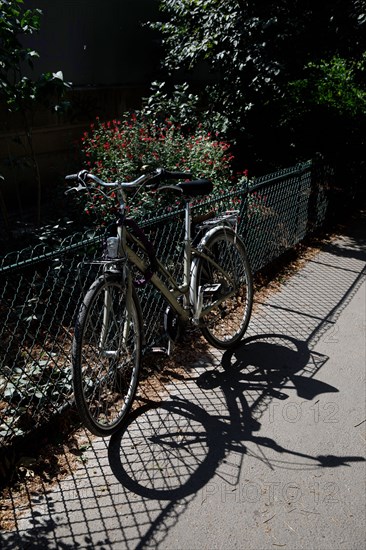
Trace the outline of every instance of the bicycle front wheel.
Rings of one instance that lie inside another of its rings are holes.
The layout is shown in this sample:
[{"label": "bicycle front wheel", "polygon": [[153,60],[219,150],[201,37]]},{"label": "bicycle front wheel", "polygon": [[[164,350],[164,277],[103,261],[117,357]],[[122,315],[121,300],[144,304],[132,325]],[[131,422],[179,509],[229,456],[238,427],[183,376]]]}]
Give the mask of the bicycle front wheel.
[{"label": "bicycle front wheel", "polygon": [[244,245],[234,232],[228,228],[223,228],[214,232],[207,240],[201,250],[207,255],[208,259],[202,257],[198,260],[196,270],[196,293],[202,305],[200,321],[202,333],[209,343],[215,347],[223,349],[227,349],[239,343],[247,328],[251,314],[253,297],[253,285],[251,272]]},{"label": "bicycle front wheel", "polygon": [[100,436],[106,436],[116,431],[123,421],[133,401],[137,387],[141,358],[142,322],[136,294],[132,286],[129,298],[127,288],[120,275],[104,274],[95,281],[86,294],[77,319],[73,344],[73,374],[74,396],[78,411],[85,426],[93,433]]}]

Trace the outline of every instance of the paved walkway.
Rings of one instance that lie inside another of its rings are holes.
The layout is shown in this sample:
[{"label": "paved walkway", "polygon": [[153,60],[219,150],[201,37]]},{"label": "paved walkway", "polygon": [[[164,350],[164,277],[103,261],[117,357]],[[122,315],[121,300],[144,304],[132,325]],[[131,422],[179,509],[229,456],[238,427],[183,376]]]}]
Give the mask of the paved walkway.
[{"label": "paved walkway", "polygon": [[86,464],[51,492],[35,499],[14,532],[0,535],[0,548],[106,548],[121,549],[154,548],[175,550],[212,549],[361,549],[365,542],[365,440],[366,415],[365,376],[366,287],[365,280],[366,252],[366,229],[364,217],[340,238],[328,245],[275,294],[257,307],[243,345],[234,354],[214,352],[192,367],[190,379],[169,384],[167,397],[154,407],[142,407],[123,433],[108,440],[96,440],[88,452]]}]

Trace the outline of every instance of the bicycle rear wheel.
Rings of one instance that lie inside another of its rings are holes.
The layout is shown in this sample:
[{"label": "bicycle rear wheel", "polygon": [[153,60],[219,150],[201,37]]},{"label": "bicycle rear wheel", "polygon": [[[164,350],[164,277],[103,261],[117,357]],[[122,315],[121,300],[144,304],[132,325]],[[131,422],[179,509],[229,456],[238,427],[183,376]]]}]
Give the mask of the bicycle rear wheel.
[{"label": "bicycle rear wheel", "polygon": [[106,436],[116,431],[123,421],[133,401],[137,387],[141,358],[142,322],[136,294],[133,287],[130,299],[127,298],[127,288],[120,275],[106,274],[97,279],[89,289],[80,308],[76,324],[73,345],[73,380],[75,401],[81,418],[85,426],[93,433],[100,436]]},{"label": "bicycle rear wheel", "polygon": [[197,295],[202,301],[202,310],[200,321],[202,333],[209,343],[215,347],[223,349],[227,349],[239,343],[247,328],[251,314],[253,297],[253,285],[251,272],[244,245],[234,232],[228,228],[223,228],[213,232],[201,249],[210,259],[200,258],[197,263],[195,278]]}]

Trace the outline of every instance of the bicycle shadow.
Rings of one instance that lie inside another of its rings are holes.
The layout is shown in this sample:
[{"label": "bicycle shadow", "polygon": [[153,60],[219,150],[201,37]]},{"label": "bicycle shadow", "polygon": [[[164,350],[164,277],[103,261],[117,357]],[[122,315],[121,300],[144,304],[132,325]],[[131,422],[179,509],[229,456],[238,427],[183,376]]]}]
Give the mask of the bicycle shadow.
[{"label": "bicycle shadow", "polygon": [[[271,469],[323,470],[337,468],[366,460],[361,456],[328,454],[305,454],[298,448],[287,448],[273,437],[264,437],[264,414],[270,414],[271,406],[295,402],[291,397],[313,404],[320,395],[340,392],[337,388],[321,380],[321,370],[329,358],[314,350],[316,343],[329,330],[328,338],[334,339],[333,325],[365,279],[365,270],[358,262],[365,257],[356,249],[350,252],[332,244],[329,257],[313,260],[309,267],[317,272],[314,289],[314,276],[309,277],[310,289],[304,274],[299,282],[304,288],[297,288],[290,306],[285,302],[267,302],[254,318],[250,327],[251,333],[235,351],[225,353],[219,366],[208,370],[198,366],[194,375],[183,384],[177,374],[177,383],[168,388],[169,397],[163,396],[163,403],[147,403],[133,413],[122,432],[114,435],[109,444],[109,461],[113,474],[121,484],[147,502],[154,502],[160,510],[141,537],[138,548],[143,548],[153,540],[164,537],[172,522],[177,520],[191,501],[203,493],[206,497],[216,485],[210,482],[215,477],[235,492],[243,462],[248,457],[262,461]],[[334,255],[346,261],[334,263]],[[328,272],[334,284],[329,287]]]},{"label": "bicycle shadow", "polygon": [[109,446],[109,462],[114,475],[123,486],[134,493],[146,498],[173,502],[195,494],[211,480],[230,451],[240,455],[239,475],[241,463],[248,451],[248,443],[268,448],[282,455],[288,455],[292,467],[295,458],[305,459],[307,463],[298,465],[302,469],[334,467],[365,459],[355,456],[318,455],[314,456],[285,448],[272,439],[260,436],[260,418],[272,400],[284,400],[294,393],[306,400],[311,400],[322,393],[339,392],[336,388],[313,377],[329,358],[308,349],[306,343],[287,336],[271,334],[249,338],[234,352],[225,353],[220,367],[200,373],[185,383],[190,389],[189,399],[178,391],[178,386],[169,389],[177,393],[172,399],[157,403],[150,402],[136,410],[127,422],[123,430],[112,437]]}]

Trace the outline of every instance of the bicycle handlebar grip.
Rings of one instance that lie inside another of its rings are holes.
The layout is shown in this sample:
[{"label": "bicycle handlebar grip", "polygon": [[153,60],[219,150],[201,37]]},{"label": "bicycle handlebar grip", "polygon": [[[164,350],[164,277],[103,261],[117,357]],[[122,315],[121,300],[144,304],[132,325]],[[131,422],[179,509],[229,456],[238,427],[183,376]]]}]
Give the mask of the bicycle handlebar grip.
[{"label": "bicycle handlebar grip", "polygon": [[71,175],[66,175],[65,178],[65,180],[77,180],[78,178],[78,174],[69,174]]}]

